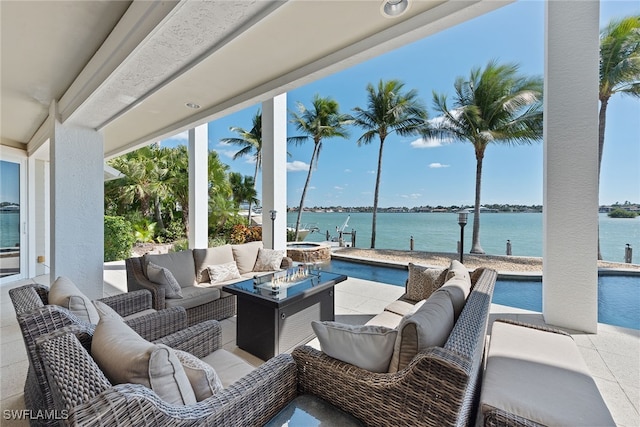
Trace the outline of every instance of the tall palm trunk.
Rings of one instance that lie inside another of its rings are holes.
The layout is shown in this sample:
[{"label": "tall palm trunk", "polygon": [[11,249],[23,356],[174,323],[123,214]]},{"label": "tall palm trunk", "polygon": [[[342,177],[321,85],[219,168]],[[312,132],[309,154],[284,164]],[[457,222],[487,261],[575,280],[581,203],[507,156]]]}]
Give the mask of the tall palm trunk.
[{"label": "tall palm trunk", "polygon": [[[256,161],[256,165],[254,173],[254,182],[253,186],[256,191],[257,193],[257,191],[256,187],[259,164],[260,164],[259,161]],[[248,209],[248,226],[252,226],[251,225],[252,200],[249,200]]]},{"label": "tall palm trunk", "polygon": [[315,165],[315,160],[318,152],[319,144],[316,142],[314,145],[314,149],[312,155],[311,161],[310,162],[309,169],[305,184],[303,190],[300,203],[296,222],[295,231],[295,239],[297,242],[299,237],[298,235],[301,221],[301,217],[302,213],[307,190],[309,185],[312,174],[314,163]]},{"label": "tall palm trunk", "polygon": [[375,249],[376,231],[377,215],[379,195],[379,190],[381,178],[382,159],[384,142],[385,137],[381,136],[380,139],[380,144],[378,162],[378,166],[376,178],[376,182],[374,196],[374,201],[372,221],[371,249]]},{"label": "tall palm trunk", "polygon": [[480,228],[480,211],[481,189],[482,163],[483,163],[484,150],[476,150],[476,160],[477,158],[476,175],[475,200],[474,211],[472,243],[472,247],[469,253],[478,254],[483,254],[485,253],[480,244],[479,232]]},{"label": "tall palm trunk", "polygon": [[154,205],[154,210],[156,222],[159,229],[159,231],[164,232],[165,230],[165,226],[162,217],[161,206],[160,197],[156,195]]},{"label": "tall palm trunk", "polygon": [[[605,135],[606,119],[606,114],[608,105],[609,97],[602,97],[601,102],[599,113],[599,120],[598,151],[598,194],[599,196],[600,180],[600,175],[604,144]],[[598,226],[598,233],[597,256],[597,260],[602,260],[600,245],[599,232],[599,224]]]},{"label": "tall palm trunk", "polygon": [[190,234],[189,219],[189,208],[188,204],[186,204],[182,206],[183,225],[184,225],[187,238],[188,239]]}]

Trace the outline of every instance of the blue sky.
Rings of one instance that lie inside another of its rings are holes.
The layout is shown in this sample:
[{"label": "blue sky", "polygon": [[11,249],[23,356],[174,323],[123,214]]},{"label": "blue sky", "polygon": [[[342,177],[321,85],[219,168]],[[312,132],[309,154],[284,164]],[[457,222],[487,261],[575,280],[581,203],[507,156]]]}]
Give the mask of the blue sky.
[{"label": "blue sky", "polygon": [[[467,76],[472,68],[485,66],[490,59],[519,64],[521,73],[542,76],[544,64],[544,2],[540,0],[521,0],[495,11],[287,93],[288,109],[295,112],[298,101],[309,106],[314,95],[334,97],[343,113],[350,113],[355,106],[366,106],[366,84],[395,78],[404,81],[406,90],[416,88],[432,119],[436,115],[432,107],[432,91],[452,95],[456,76]],[[417,137],[405,138],[393,134],[385,141],[379,206],[473,205],[475,183],[475,157],[471,144],[424,145]],[[317,169],[313,173],[304,206],[372,206],[379,141],[359,147],[356,142],[363,130],[352,126],[349,139],[324,139]],[[601,205],[627,201],[640,202],[640,100],[616,95],[611,100],[608,110],[600,194]],[[540,141],[531,145],[513,146],[490,145],[486,150],[483,166],[482,203],[542,204],[543,188],[543,149]],[[257,105],[209,123],[209,148],[218,152],[222,161],[234,171],[253,176],[254,165],[248,158],[234,161],[231,157],[239,148],[219,143],[221,138],[236,136],[228,127],[251,128],[251,118],[261,106]],[[298,206],[313,147],[312,140],[301,146],[289,146],[287,206]],[[601,28],[612,19],[640,13],[638,2],[601,0]],[[186,133],[162,143],[170,146],[186,142]],[[288,135],[299,135],[290,124]]]},{"label": "blue sky", "polygon": [[6,161],[0,161],[0,202],[7,202],[19,204],[19,165],[20,164]]}]

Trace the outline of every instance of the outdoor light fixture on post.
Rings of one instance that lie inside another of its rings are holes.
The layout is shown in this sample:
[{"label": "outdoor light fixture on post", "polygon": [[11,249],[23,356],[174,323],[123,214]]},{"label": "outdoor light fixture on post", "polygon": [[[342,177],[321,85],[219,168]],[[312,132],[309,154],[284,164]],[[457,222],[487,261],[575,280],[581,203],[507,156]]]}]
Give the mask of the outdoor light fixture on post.
[{"label": "outdoor light fixture on post", "polygon": [[275,237],[274,239],[275,233],[275,221],[277,213],[277,211],[275,210],[270,210],[270,217],[272,224],[272,249],[275,249]]},{"label": "outdoor light fixture on post", "polygon": [[468,217],[468,212],[465,208],[458,211],[458,223],[460,226],[460,240],[459,257],[460,263],[463,263],[464,241],[464,228],[467,223]]}]

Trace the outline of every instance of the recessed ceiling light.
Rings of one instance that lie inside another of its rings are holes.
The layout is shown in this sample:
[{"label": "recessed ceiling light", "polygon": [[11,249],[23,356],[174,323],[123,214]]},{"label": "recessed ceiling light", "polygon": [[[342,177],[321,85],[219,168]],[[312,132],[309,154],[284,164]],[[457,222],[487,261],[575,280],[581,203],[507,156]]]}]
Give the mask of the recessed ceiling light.
[{"label": "recessed ceiling light", "polygon": [[397,17],[401,15],[407,11],[409,4],[408,0],[384,0],[381,6],[381,12],[384,17],[393,18]]},{"label": "recessed ceiling light", "polygon": [[186,107],[194,109],[199,109],[200,107],[201,106],[195,103],[189,102],[185,104],[186,106]]}]

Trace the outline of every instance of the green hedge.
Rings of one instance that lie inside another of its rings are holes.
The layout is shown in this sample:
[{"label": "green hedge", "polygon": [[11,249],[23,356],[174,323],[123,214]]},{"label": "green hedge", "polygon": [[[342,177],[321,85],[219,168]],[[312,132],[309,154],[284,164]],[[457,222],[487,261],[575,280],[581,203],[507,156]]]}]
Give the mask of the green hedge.
[{"label": "green hedge", "polygon": [[125,259],[131,257],[131,251],[134,244],[135,240],[131,224],[121,216],[104,216],[104,260],[105,262]]}]

